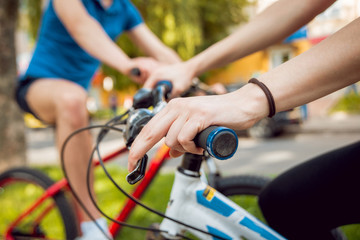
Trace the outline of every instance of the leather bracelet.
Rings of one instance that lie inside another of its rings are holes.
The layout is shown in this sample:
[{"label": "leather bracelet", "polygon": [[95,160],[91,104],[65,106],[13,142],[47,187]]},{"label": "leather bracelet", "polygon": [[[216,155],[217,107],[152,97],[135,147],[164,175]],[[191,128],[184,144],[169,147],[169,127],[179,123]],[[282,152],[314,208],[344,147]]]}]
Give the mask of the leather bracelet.
[{"label": "leather bracelet", "polygon": [[270,118],[274,116],[276,112],[275,102],[273,97],[270,91],[265,84],[261,82],[257,79],[256,78],[252,78],[247,82],[252,83],[258,85],[263,91],[264,92],[266,97],[268,101],[269,107],[269,113],[268,117],[270,117]]}]

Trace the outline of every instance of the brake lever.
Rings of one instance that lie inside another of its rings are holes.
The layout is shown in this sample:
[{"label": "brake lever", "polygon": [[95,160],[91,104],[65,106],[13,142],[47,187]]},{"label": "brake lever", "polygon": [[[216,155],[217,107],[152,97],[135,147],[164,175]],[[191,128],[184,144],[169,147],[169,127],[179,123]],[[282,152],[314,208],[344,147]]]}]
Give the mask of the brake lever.
[{"label": "brake lever", "polygon": [[127,179],[128,183],[132,185],[136,183],[142,179],[145,175],[148,158],[148,157],[145,153],[144,157],[139,160],[136,165],[135,169],[126,176],[126,181]]},{"label": "brake lever", "polygon": [[[135,139],[135,138],[140,132],[144,125],[166,104],[165,100],[168,96],[172,89],[172,85],[170,81],[160,81],[155,85],[156,92],[143,90],[137,94],[136,102],[137,102],[139,106],[144,107],[144,106],[148,107],[147,104],[143,105],[143,99],[148,100],[152,98],[151,104],[156,103],[152,112],[147,109],[140,108],[136,110],[133,114],[129,114],[129,119],[125,136],[128,148],[129,148]],[[145,175],[148,158],[146,154],[137,162],[135,169],[125,177],[128,183],[132,185],[140,181]]]}]

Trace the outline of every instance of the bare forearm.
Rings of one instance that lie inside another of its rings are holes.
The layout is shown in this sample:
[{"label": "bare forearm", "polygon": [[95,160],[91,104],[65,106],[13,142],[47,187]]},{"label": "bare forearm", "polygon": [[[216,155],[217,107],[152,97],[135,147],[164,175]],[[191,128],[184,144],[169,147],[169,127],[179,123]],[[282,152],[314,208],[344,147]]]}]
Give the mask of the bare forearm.
[{"label": "bare forearm", "polygon": [[129,37],[145,54],[154,58],[160,62],[169,64],[181,62],[180,58],[175,51],[163,44],[145,24],[141,24],[127,33]]},{"label": "bare forearm", "polygon": [[122,52],[106,33],[98,22],[88,14],[80,0],[54,0],[53,3],[55,11],[70,34],[80,46],[87,52],[94,57],[123,73],[127,74],[131,67],[130,64],[130,60],[127,55]]},{"label": "bare forearm", "polygon": [[172,49],[163,44],[159,39],[155,38],[151,43],[152,44],[147,44],[146,46],[140,45],[145,53],[146,54],[154,58],[160,62],[170,64],[177,63],[182,61],[175,51]]},{"label": "bare forearm", "polygon": [[112,67],[125,74],[127,74],[131,68],[130,59],[108,36],[97,21],[91,19],[91,20],[84,23],[80,25],[76,29],[72,35],[79,45],[92,56],[98,59],[102,62]]},{"label": "bare forearm", "polygon": [[358,40],[360,37],[360,19],[357,19],[341,30],[308,51],[298,56],[263,75],[260,78],[272,91],[278,111],[284,110],[307,103],[358,81],[360,74],[360,43]]},{"label": "bare forearm", "polygon": [[149,55],[152,56],[160,62],[171,64],[180,62],[182,61],[178,55],[177,55],[175,51],[167,47],[165,47],[161,49],[161,51],[154,53],[149,52]]},{"label": "bare forearm", "polygon": [[280,0],[264,11],[247,24],[241,27],[231,35],[223,40],[215,44],[194,58],[188,61],[190,68],[194,71],[194,75],[198,75],[207,70],[222,66],[276,43],[289,35],[307,23],[334,2],[333,0],[319,0],[315,1],[301,0],[297,1],[291,0]]}]

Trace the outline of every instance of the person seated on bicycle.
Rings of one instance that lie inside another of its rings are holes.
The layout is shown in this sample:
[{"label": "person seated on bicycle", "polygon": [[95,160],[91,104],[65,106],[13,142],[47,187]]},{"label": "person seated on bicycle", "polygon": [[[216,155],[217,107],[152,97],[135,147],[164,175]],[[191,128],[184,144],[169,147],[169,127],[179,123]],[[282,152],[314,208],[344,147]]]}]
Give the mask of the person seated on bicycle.
[{"label": "person seated on bicycle", "polygon": [[[190,98],[176,98],[171,100],[165,108],[152,118],[142,130],[132,145],[130,151],[128,168],[131,172],[138,160],[161,139],[166,136],[165,143],[171,148],[170,153],[175,158],[186,152],[202,154],[203,150],[195,146],[193,140],[197,133],[211,125],[224,126],[238,130],[248,128],[261,119],[271,114],[305,104],[358,81],[360,76],[360,19],[358,18],[306,52],[263,74],[258,78],[271,93],[267,93],[256,83],[249,83],[238,90],[230,93],[216,96],[202,96]],[[314,159],[290,170],[278,177],[262,192],[259,202],[264,215],[270,226],[289,239],[334,239],[329,231],[338,226],[360,222],[360,194],[356,190],[360,181],[358,171],[360,167],[360,141],[351,145]],[[145,87],[153,87],[158,80],[166,79],[173,82],[174,96],[188,88],[192,78],[210,69],[229,63],[281,40],[310,21],[317,15],[333,4],[334,0],[279,0],[248,23],[226,38],[186,62],[158,68],[145,83]]]},{"label": "person seated on bicycle", "polygon": [[[155,67],[160,63],[173,63],[180,62],[178,55],[159,40],[144,23],[141,15],[129,0],[50,0],[44,13],[36,47],[26,73],[19,78],[16,94],[16,99],[20,107],[45,122],[56,126],[56,140],[58,148],[62,145],[66,137],[75,130],[89,125],[89,115],[86,108],[87,93],[92,77],[102,62],[130,77],[138,83],[142,83]],[[75,137],[65,153],[65,160],[69,170],[69,177],[75,190],[86,207],[95,218],[100,218],[100,215],[91,202],[85,186],[87,162],[91,152],[92,140],[90,133],[86,132]],[[131,40],[144,52],[150,56],[130,59],[114,42],[123,31],[127,33]],[[131,69],[135,67],[140,68],[141,76],[131,76]],[[85,223],[91,226],[90,218],[82,211],[81,217]],[[98,237],[93,233],[82,232],[87,236]],[[83,231],[87,229],[92,227],[82,227]]]}]

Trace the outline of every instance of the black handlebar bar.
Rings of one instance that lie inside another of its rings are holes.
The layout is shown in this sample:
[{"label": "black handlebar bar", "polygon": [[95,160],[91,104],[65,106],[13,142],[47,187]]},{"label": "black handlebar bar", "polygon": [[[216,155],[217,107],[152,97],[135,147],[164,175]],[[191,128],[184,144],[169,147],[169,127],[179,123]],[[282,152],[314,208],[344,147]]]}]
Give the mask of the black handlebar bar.
[{"label": "black handlebar bar", "polygon": [[141,70],[138,68],[133,68],[130,70],[130,74],[134,76],[138,76],[137,77],[141,76]]},{"label": "black handlebar bar", "polygon": [[[130,146],[135,138],[140,132],[144,125],[159,111],[165,106],[169,94],[171,93],[172,85],[170,81],[159,81],[153,90],[145,89],[140,89],[134,96],[133,110],[129,114],[125,135],[127,146]],[[221,160],[226,160],[233,156],[237,149],[238,143],[238,139],[236,133],[231,129],[219,126],[210,126],[201,132],[195,137],[194,141],[197,146],[203,148],[212,156]],[[127,180],[130,184],[134,184],[143,178],[145,174],[146,166],[148,158],[146,154],[142,159],[139,160],[135,168],[136,169],[127,175]],[[147,108],[151,106],[155,107],[152,113]]]}]

